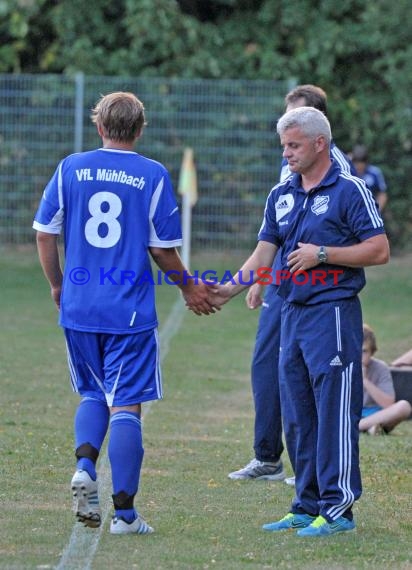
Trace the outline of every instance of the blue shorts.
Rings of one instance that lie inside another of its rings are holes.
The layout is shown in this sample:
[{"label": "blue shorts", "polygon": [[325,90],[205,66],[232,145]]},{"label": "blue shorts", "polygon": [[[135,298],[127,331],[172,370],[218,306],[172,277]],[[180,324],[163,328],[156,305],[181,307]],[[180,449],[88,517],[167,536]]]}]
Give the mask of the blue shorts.
[{"label": "blue shorts", "polygon": [[369,416],[382,410],[384,408],[377,406],[373,406],[375,407],[366,407],[362,408],[362,418],[368,417]]},{"label": "blue shorts", "polygon": [[129,406],[148,401],[163,398],[159,353],[158,331],[155,329],[134,334],[120,335],[86,332],[69,329],[64,329],[66,340],[69,367],[73,390],[79,393],[84,397],[89,397],[105,401],[108,406]]}]

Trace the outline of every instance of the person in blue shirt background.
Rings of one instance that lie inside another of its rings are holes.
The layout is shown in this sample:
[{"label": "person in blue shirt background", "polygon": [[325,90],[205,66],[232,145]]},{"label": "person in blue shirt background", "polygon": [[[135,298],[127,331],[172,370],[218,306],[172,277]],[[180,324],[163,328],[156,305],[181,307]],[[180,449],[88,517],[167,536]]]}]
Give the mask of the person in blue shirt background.
[{"label": "person in blue shirt background", "polygon": [[[154,531],[134,508],[144,451],[142,440],[141,402],[163,398],[154,289],[151,273],[150,256],[180,289],[188,307],[198,315],[215,312],[208,301],[207,286],[184,277],[189,274],[176,249],[182,242],[180,218],[168,171],[162,164],[142,156],[133,150],[146,122],[143,103],[132,93],[117,92],[101,97],[91,115],[103,144],[101,148],[68,156],[61,161],[44,192],[32,226],[37,232],[37,243],[40,262],[51,289],[51,295],[59,310],[59,323],[64,329],[72,387],[82,397],[75,415],[74,425],[77,468],[71,482],[76,518],[87,527],[98,527],[101,523],[96,465],[100,450],[109,427],[108,453],[112,475],[114,515],[109,529],[112,534],[147,534]],[[64,231],[65,267],[61,269],[57,238]]]},{"label": "person in blue shirt background", "polygon": [[355,145],[350,155],[351,159],[356,170],[356,174],[365,181],[366,184],[372,193],[379,206],[380,212],[384,210],[388,201],[387,186],[385,178],[381,169],[377,166],[369,163],[368,149],[363,145]]},{"label": "person in blue shirt background", "polygon": [[[279,392],[278,368],[280,337],[280,321],[282,298],[277,294],[278,286],[275,282],[266,286],[256,283],[247,291],[246,304],[251,310],[261,306],[251,368],[251,381],[255,412],[254,431],[254,458],[245,466],[228,474],[228,478],[235,480],[241,479],[256,480],[283,480],[290,485],[294,484],[294,477],[285,478],[285,473],[281,456],[284,449],[282,438],[282,417]],[[317,85],[302,84],[289,91],[285,97],[285,111],[304,106],[310,106],[322,111],[327,117],[327,96],[324,90]],[[355,170],[348,158],[332,141],[330,149],[331,156],[344,172],[355,174]],[[280,174],[280,182],[292,175],[287,160],[283,157]],[[280,268],[279,253],[275,259],[273,269],[274,273]]]},{"label": "person in blue shirt background", "polygon": [[239,277],[258,279],[257,269],[271,266],[278,249],[281,262],[278,294],[283,298],[279,367],[280,394],[286,444],[296,476],[296,494],[288,514],[280,520],[263,525],[263,529],[271,532],[298,529],[298,536],[320,537],[355,529],[352,506],[362,493],[359,463],[359,423],[362,407],[362,315],[358,294],[365,285],[364,266],[386,264],[389,259],[389,246],[382,221],[371,193],[362,180],[344,172],[330,157],[331,131],[329,122],[323,113],[311,107],[300,107],[287,112],[278,120],[277,129],[292,175],[272,189],[268,197],[256,248],[235,276],[234,282],[216,286],[211,292],[213,306],[221,306],[248,286]]}]

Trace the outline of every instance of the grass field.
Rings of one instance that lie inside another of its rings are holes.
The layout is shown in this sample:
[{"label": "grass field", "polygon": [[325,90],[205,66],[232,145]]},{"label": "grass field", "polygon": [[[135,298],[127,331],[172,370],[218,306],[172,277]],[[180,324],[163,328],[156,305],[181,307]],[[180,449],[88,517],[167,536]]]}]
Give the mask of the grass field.
[{"label": "grass field", "polygon": [[[250,390],[249,366],[258,313],[246,309],[241,295],[215,316],[199,318],[187,312],[178,333],[173,337],[163,366],[165,399],[148,408],[144,418],[145,458],[137,507],[157,532],[147,537],[112,537],[108,531],[108,519],[94,551],[90,546],[96,531],[84,529],[85,541],[76,547],[80,554],[79,569],[139,568],[143,570],[190,569],[246,570],[291,569],[412,569],[412,422],[405,422],[388,437],[361,436],[361,452],[364,492],[354,511],[358,526],[357,533],[310,541],[291,534],[266,534],[260,530],[261,524],[283,516],[287,512],[294,490],[277,482],[232,482],[226,473],[245,464],[252,456],[253,409]],[[62,334],[56,324],[57,316],[33,251],[3,251],[1,256],[0,337],[0,368],[1,398],[0,437],[1,447],[0,480],[1,514],[0,569],[44,569],[57,567],[74,529],[69,483],[75,466],[73,454],[72,420],[77,398],[70,390]],[[412,345],[412,257],[394,258],[388,266],[368,269],[369,284],[362,294],[364,318],[378,333],[379,357],[389,361]],[[241,258],[203,256],[194,258],[192,268],[236,269]],[[178,294],[172,287],[158,287],[158,303],[161,329]],[[288,473],[291,469],[285,453],[284,460]]]}]

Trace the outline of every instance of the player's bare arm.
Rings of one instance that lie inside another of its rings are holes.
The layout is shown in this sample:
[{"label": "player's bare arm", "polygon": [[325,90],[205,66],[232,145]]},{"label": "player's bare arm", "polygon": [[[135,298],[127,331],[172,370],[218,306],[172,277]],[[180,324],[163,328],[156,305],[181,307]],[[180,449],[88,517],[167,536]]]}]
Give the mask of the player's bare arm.
[{"label": "player's bare arm", "polygon": [[408,366],[412,366],[412,350],[408,351],[397,358],[391,363],[391,365],[397,367]]},{"label": "player's bare arm", "polygon": [[63,276],[61,268],[57,242],[58,238],[57,234],[52,234],[38,231],[36,237],[39,259],[44,273],[51,287],[51,295],[58,308],[60,308],[60,301]]},{"label": "player's bare arm", "polygon": [[174,281],[181,291],[187,307],[199,316],[203,314],[208,315],[215,312],[215,307],[210,303],[207,285],[201,281],[190,278],[190,273],[183,263],[176,249],[174,248],[165,248],[151,247],[149,249],[152,257],[161,270],[166,273],[169,272],[169,278]]},{"label": "player's bare arm", "polygon": [[218,307],[224,304],[251,285],[248,284],[253,280],[253,284],[259,278],[257,270],[262,267],[272,267],[273,261],[278,248],[274,244],[264,241],[259,241],[254,251],[242,266],[230,282],[223,285],[217,285],[210,289],[211,293],[211,301],[214,306]]},{"label": "player's bare arm", "polygon": [[[351,267],[363,267],[384,264],[389,261],[389,243],[385,234],[379,234],[354,245],[342,247],[328,246],[324,243],[325,251],[327,258],[327,263]],[[318,256],[319,249],[319,245],[298,242],[298,248],[288,255],[288,267],[291,272],[308,270],[314,267],[320,263]]]}]

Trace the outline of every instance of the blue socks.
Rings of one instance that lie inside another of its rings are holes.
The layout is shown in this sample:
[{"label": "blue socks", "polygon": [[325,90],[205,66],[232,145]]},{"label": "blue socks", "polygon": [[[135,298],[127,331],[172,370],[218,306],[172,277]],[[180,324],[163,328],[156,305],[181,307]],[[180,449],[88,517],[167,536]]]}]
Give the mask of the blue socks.
[{"label": "blue socks", "polygon": [[77,462],[77,469],[86,470],[92,479],[96,481],[96,473],[95,464],[106,434],[108,427],[110,414],[106,403],[99,400],[85,397],[80,403],[77,409],[74,420],[75,444],[76,451],[80,448],[84,449],[91,446],[97,454],[91,453],[87,455],[95,455],[92,457],[83,457],[81,452]]},{"label": "blue socks", "polygon": [[144,452],[142,440],[142,429],[140,415],[129,411],[121,411],[110,416],[109,409],[104,401],[85,397],[80,403],[77,409],[74,420],[75,442],[77,457],[77,469],[85,470],[93,480],[96,480],[96,471],[95,464],[106,434],[110,421],[110,435],[108,445],[108,455],[111,465],[113,489],[113,497],[119,496],[117,507],[115,504],[115,515],[130,523],[138,516],[133,504],[134,497],[138,490],[141,468]]},{"label": "blue socks", "polygon": [[133,506],[133,499],[138,490],[141,468],[144,452],[142,441],[142,432],[140,415],[127,411],[121,411],[114,414],[110,417],[110,436],[108,446],[108,454],[111,465],[113,489],[113,496],[120,495],[127,495],[129,498],[123,509],[115,506],[115,515],[123,518],[127,522],[131,522],[138,516]]}]

